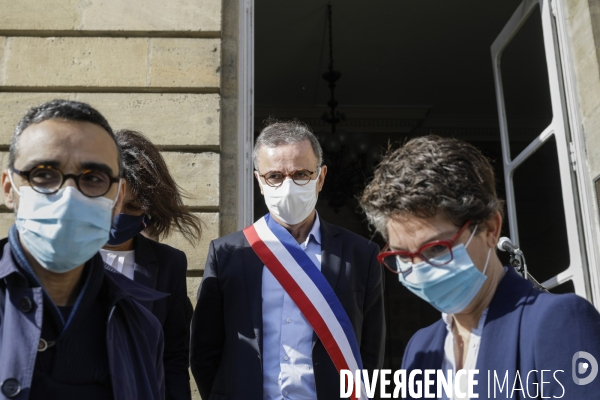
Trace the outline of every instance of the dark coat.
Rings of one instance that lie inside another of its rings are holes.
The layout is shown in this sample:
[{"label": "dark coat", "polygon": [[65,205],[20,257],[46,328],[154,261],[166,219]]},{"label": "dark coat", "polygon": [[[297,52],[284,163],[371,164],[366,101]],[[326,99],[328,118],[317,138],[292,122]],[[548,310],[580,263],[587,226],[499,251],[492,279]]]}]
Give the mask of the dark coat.
[{"label": "dark coat", "polygon": [[[262,275],[264,264],[254,252],[241,231],[216,240],[211,243],[192,323],[191,358],[191,368],[202,398],[207,400],[226,399],[263,399],[262,344]],[[370,370],[381,367],[383,362],[385,329],[382,266],[375,260],[379,250],[377,245],[344,229],[327,223],[321,219],[322,253],[321,271],[334,290],[350,319],[359,344],[364,368]],[[339,398],[339,374],[320,340],[314,334],[312,357],[318,398],[324,400]]]},{"label": "dark coat", "polygon": [[[556,295],[536,290],[530,282],[523,279],[510,267],[499,285],[490,305],[483,329],[476,367],[480,373],[474,377],[478,382],[474,391],[481,398],[494,398],[494,385],[496,385],[496,398],[511,398],[518,399],[541,398],[542,392],[535,398],[536,384],[540,385],[543,379],[544,398],[557,397],[567,399],[597,399],[600,392],[600,376],[588,385],[576,385],[572,377],[572,369],[575,364],[574,354],[579,351],[586,351],[600,361],[600,315],[588,301],[574,294]],[[407,377],[414,369],[441,369],[444,353],[444,344],[447,331],[446,324],[441,320],[417,332],[411,339],[405,351],[402,368],[407,370]],[[519,372],[523,387],[529,387],[529,394],[516,390],[511,397],[505,384],[503,393],[495,382],[494,371],[501,385],[508,370],[508,389],[510,393]],[[488,397],[488,370],[490,374],[490,397]],[[527,385],[527,375],[534,370],[529,376],[529,385]]]},{"label": "dark coat", "polygon": [[[109,309],[106,331],[109,367],[114,396],[115,400],[148,399],[164,399],[163,340],[163,333],[158,321],[148,310],[140,305],[137,301],[152,301],[162,298],[163,295],[129,280],[121,275],[102,270],[104,283],[108,291]],[[0,264],[0,399],[13,399],[28,400],[42,325],[44,296],[42,287],[30,287],[27,279],[15,264],[10,244],[5,239],[0,242],[2,253]],[[102,268],[102,260],[99,252],[90,262],[95,263],[92,267]],[[16,395],[8,397],[11,393]]]},{"label": "dark coat", "polygon": [[189,335],[191,314],[189,310],[191,304],[187,295],[186,275],[187,267],[187,259],[185,253],[168,245],[159,243],[140,234],[135,237],[134,247],[135,251],[134,281],[161,292],[171,294],[167,297],[153,302],[142,303],[157,317],[163,327],[165,343],[164,352],[164,363],[166,387],[166,397],[170,400],[187,400],[191,398],[189,376]]}]

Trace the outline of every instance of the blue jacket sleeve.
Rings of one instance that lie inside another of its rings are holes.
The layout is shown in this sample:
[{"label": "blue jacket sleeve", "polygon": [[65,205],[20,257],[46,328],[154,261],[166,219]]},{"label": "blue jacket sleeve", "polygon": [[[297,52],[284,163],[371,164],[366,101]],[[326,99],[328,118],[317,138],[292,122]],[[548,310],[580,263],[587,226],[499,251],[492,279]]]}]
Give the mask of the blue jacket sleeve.
[{"label": "blue jacket sleeve", "polygon": [[209,252],[205,266],[204,275],[198,293],[198,299],[192,320],[190,361],[191,369],[202,398],[208,399],[219,368],[223,351],[225,334],[225,323],[223,315],[223,301],[218,278],[217,261],[214,243],[211,241]]},{"label": "blue jacket sleeve", "polygon": [[[600,392],[600,377],[597,377],[588,384],[582,385],[576,383],[576,379],[588,377],[592,374],[598,373],[598,366],[597,362],[600,358],[600,316],[597,310],[586,300],[574,294],[565,295],[543,295],[545,301],[542,309],[531,313],[521,322],[532,327],[533,356],[534,360],[533,368],[539,391],[540,398],[551,397],[570,399],[589,399],[596,398]],[[528,386],[530,398],[537,388],[531,382],[534,377],[529,377],[528,383],[526,374],[530,371],[520,371],[524,386]],[[575,356],[577,352],[587,352],[596,362]],[[588,368],[580,375],[577,370],[580,363],[582,368],[587,364]],[[595,371],[591,369],[595,365]]]},{"label": "blue jacket sleeve", "polygon": [[[179,268],[171,270],[178,272],[178,276],[174,277],[174,283],[167,316],[163,325],[165,342],[164,359],[166,390],[167,400],[188,400],[191,398],[188,367],[189,369],[189,334],[190,324],[186,316],[186,311],[188,299],[187,294],[186,273],[187,267],[187,259],[184,252],[178,252],[180,258],[176,263]],[[168,264],[162,267],[169,267]]]},{"label": "blue jacket sleeve", "polygon": [[376,259],[379,250],[378,246],[373,245],[372,250],[367,288],[363,310],[364,315],[360,353],[362,358],[364,368],[371,371],[375,369],[382,369],[384,358],[386,325],[385,323],[384,300],[383,294],[384,288],[384,281],[383,268]]}]

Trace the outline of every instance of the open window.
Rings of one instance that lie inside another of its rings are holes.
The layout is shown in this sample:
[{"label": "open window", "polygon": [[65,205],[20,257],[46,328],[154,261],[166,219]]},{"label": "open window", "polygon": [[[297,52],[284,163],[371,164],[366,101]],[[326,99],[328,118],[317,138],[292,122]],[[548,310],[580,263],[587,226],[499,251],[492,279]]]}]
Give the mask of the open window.
[{"label": "open window", "polygon": [[[571,145],[556,30],[555,14],[551,0],[525,0],[517,8],[491,47],[500,129],[509,228],[511,239],[522,248],[527,258],[530,273],[553,292],[574,292],[584,297],[589,297],[584,253],[581,245],[582,237],[578,202],[571,157]],[[519,87],[518,93],[507,88]],[[507,76],[518,82],[507,82]]]}]

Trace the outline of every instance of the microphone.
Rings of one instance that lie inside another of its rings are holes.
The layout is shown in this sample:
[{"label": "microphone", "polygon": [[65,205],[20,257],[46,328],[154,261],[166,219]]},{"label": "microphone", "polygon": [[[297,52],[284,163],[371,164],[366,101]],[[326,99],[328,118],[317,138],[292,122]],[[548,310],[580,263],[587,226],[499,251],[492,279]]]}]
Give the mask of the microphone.
[{"label": "microphone", "polygon": [[502,251],[504,251],[516,256],[523,256],[523,254],[521,250],[516,246],[512,243],[510,239],[506,237],[501,237],[498,242],[497,244],[497,248]]}]

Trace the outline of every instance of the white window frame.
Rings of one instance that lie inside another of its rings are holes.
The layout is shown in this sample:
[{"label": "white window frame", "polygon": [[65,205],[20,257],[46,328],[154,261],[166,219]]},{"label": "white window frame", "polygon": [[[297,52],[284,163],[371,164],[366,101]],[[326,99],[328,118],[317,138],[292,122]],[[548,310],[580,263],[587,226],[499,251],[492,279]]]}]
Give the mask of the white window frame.
[{"label": "white window frame", "polygon": [[596,207],[596,196],[594,186],[587,167],[587,160],[582,118],[578,97],[573,51],[569,37],[566,14],[566,0],[554,0],[553,10],[555,15],[559,48],[563,73],[563,80],[565,92],[565,97],[572,143],[571,154],[580,196],[579,200],[585,252],[587,259],[587,268],[590,293],[589,299],[596,307],[600,309],[600,258],[599,249],[596,244],[600,239],[596,226],[600,226],[598,211]]},{"label": "white window frame", "polygon": [[[556,140],[560,178],[567,232],[567,239],[570,263],[567,269],[543,283],[546,287],[551,288],[572,280],[577,294],[589,299],[589,291],[585,277],[587,267],[582,248],[582,237],[577,192],[573,176],[570,152],[571,146],[564,89],[563,84],[561,59],[558,50],[558,40],[553,20],[556,9],[549,0],[524,0],[515,11],[491,47],[499,118],[506,190],[506,198],[511,239],[518,245],[519,241],[518,228],[513,180],[514,171],[550,138],[554,136]],[[511,160],[509,137],[501,74],[501,57],[502,53],[529,17],[538,3],[541,11],[542,26],[553,117],[551,123],[520,153]]]}]

